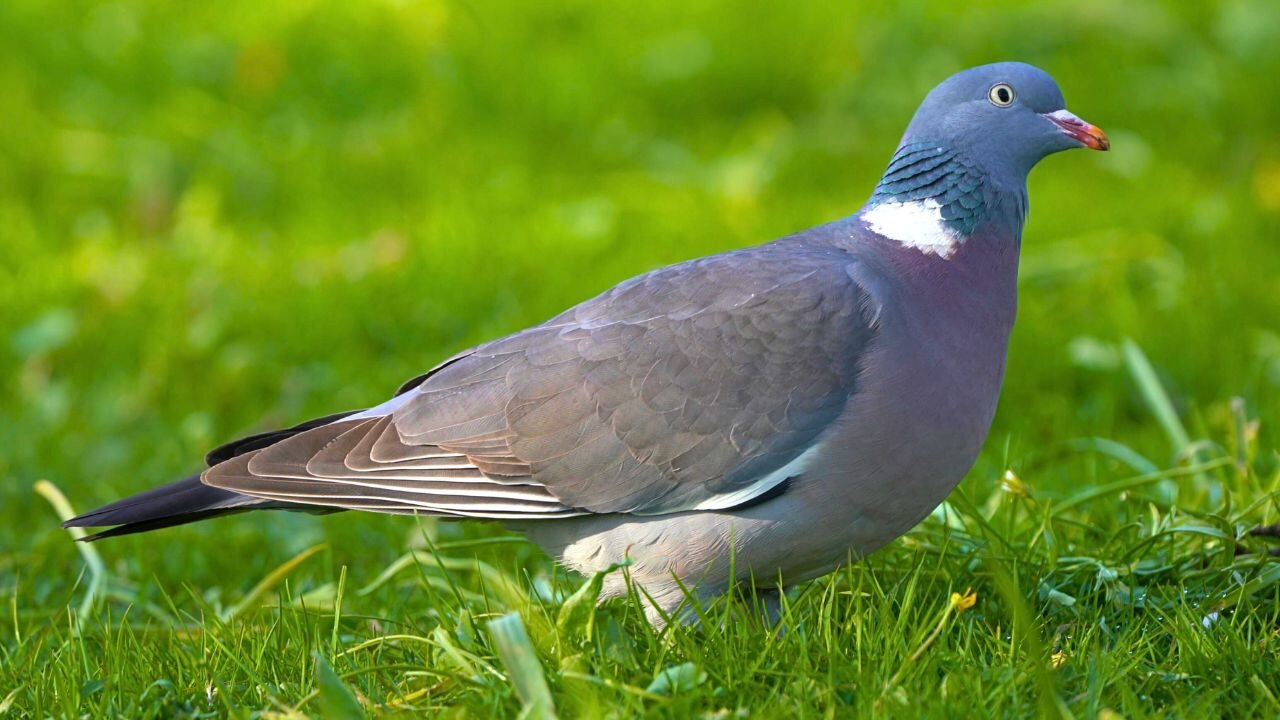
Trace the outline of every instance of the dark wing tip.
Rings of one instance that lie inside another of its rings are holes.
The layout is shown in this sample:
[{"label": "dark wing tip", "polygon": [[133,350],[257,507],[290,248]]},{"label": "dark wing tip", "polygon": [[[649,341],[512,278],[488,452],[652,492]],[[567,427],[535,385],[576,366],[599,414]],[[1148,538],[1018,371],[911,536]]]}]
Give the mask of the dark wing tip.
[{"label": "dark wing tip", "polygon": [[81,539],[86,541],[162,528],[226,514],[259,505],[259,501],[235,493],[204,485],[196,475],[125,498],[63,521],[60,526],[68,528],[117,526]]},{"label": "dark wing tip", "polygon": [[[94,542],[105,538],[116,537],[166,528],[198,521],[247,511],[252,508],[242,507],[235,508],[221,508],[198,511],[180,515],[124,524],[76,539],[79,542]],[[75,522],[77,518],[66,522]],[[82,525],[74,525],[70,527],[78,527]]]},{"label": "dark wing tip", "polygon": [[117,511],[111,504],[80,515],[68,519],[61,522],[61,527],[65,529],[70,528],[77,528],[101,526],[115,524],[109,521],[99,520],[104,514]]}]

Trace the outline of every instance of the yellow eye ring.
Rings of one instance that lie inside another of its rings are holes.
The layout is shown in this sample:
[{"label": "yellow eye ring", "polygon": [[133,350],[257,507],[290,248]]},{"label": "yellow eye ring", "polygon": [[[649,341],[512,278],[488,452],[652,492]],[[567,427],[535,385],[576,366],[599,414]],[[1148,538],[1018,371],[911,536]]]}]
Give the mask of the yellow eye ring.
[{"label": "yellow eye ring", "polygon": [[1003,108],[1011,106],[1016,98],[1016,94],[1011,85],[1004,83],[997,83],[990,88],[988,92],[988,99],[993,105]]}]

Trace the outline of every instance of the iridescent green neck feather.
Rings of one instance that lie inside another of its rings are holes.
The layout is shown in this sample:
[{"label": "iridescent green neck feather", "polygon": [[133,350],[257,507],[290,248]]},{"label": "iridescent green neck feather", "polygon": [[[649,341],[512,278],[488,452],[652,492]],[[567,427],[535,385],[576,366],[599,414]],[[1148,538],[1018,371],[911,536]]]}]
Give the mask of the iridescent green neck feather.
[{"label": "iridescent green neck feather", "polygon": [[869,201],[868,206],[890,203],[902,203],[927,202],[936,208],[944,222],[952,229],[965,236],[971,233],[983,219],[988,209],[988,191],[985,171],[959,153],[941,144],[918,142],[901,146],[895,154]]}]

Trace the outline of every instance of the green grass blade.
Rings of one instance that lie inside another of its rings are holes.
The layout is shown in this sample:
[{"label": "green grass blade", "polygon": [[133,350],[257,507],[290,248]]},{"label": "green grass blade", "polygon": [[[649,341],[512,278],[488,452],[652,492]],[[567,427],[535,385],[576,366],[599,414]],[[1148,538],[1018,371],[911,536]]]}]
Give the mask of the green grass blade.
[{"label": "green grass blade", "polygon": [[657,673],[645,692],[666,696],[674,696],[682,692],[691,690],[707,680],[707,673],[696,664],[691,662],[687,662],[667,667]]},{"label": "green grass blade", "polygon": [[557,614],[556,626],[562,637],[579,633],[588,643],[593,636],[596,607],[606,576],[624,567],[625,563],[614,563],[604,570],[596,573],[564,602]]},{"label": "green grass blade", "polygon": [[1150,362],[1139,346],[1130,339],[1126,339],[1122,345],[1127,368],[1149,408],[1163,429],[1175,454],[1183,452],[1190,444],[1190,439],[1167,392]]},{"label": "green grass blade", "polygon": [[334,615],[330,643],[330,652],[336,654],[339,642],[341,621],[345,588],[347,573],[347,566],[343,565],[341,569],[334,604]]},{"label": "green grass blade", "polygon": [[[67,528],[68,533],[77,540],[76,547],[89,569],[89,581],[85,596],[77,610],[77,622],[91,613],[98,600],[107,577],[105,565],[95,547],[91,543],[80,542],[87,534],[81,527]],[[47,500],[63,522],[77,515],[61,491],[52,483],[46,480],[40,480],[34,486],[35,491]]]},{"label": "green grass blade", "polygon": [[322,716],[328,720],[362,720],[367,716],[356,696],[334,671],[324,657],[317,651],[314,656],[316,669],[316,682],[319,690],[318,701],[322,711]]},{"label": "green grass blade", "polygon": [[498,654],[507,670],[508,677],[523,705],[522,716],[538,720],[549,720],[555,717],[554,705],[542,666],[537,657],[536,652],[519,615],[515,613],[510,613],[488,622],[488,629]]},{"label": "green grass blade", "polygon": [[225,622],[237,619],[260,605],[262,597],[282,582],[300,565],[311,557],[327,547],[326,543],[320,543],[307,548],[276,568],[255,585],[247,595],[239,603],[224,611],[221,615],[221,619]]}]

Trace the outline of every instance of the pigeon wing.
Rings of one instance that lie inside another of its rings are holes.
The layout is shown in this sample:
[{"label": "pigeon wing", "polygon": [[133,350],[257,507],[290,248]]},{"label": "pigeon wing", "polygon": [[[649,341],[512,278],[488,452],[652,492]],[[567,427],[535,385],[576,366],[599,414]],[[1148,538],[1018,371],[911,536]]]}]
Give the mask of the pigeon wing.
[{"label": "pigeon wing", "polygon": [[668,267],[637,277],[538,326],[459,354],[380,407],[299,433],[266,448],[252,450],[207,470],[202,480],[210,485],[271,500],[384,511],[479,517],[558,517],[587,513],[663,514],[696,509],[728,509],[758,498],[801,470],[803,461],[856,393],[861,358],[876,334],[874,301],[852,277],[854,258],[830,245],[783,241]]}]

